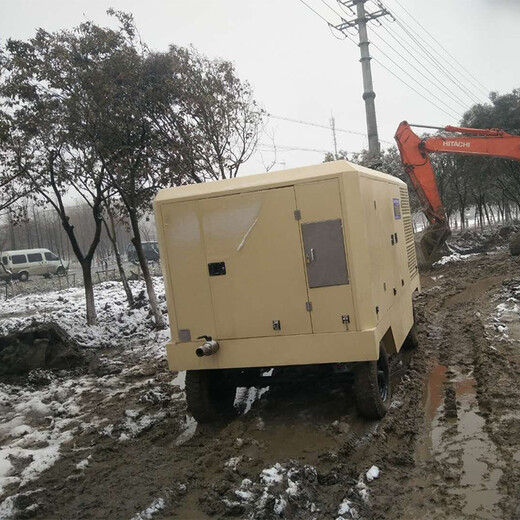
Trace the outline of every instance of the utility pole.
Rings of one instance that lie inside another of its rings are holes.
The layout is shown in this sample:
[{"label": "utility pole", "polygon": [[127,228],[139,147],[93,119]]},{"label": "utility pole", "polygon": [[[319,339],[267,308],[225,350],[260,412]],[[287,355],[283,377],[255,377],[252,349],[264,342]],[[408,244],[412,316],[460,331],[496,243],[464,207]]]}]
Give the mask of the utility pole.
[{"label": "utility pole", "polygon": [[349,35],[348,30],[353,28],[357,31],[359,39],[358,45],[360,49],[364,91],[363,96],[365,103],[369,151],[369,155],[374,158],[377,158],[380,152],[380,145],[378,137],[377,123],[375,107],[375,99],[376,95],[373,89],[373,85],[371,67],[367,23],[372,20],[376,20],[381,17],[386,16],[391,16],[389,12],[380,2],[376,0],[379,10],[371,12],[367,12],[365,8],[365,4],[367,0],[338,0],[341,5],[352,13],[356,18],[349,20],[344,20],[334,28],[340,31],[348,37]]},{"label": "utility pole", "polygon": [[335,119],[332,113],[331,114],[330,124],[331,128],[333,137],[334,151],[334,159],[337,160],[338,158],[337,141],[336,136]]}]

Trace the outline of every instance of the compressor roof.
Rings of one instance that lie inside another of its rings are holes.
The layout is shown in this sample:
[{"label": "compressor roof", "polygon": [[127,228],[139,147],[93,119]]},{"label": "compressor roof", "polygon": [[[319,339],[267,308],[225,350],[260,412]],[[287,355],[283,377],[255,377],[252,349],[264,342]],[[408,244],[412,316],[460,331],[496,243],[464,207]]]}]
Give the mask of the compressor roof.
[{"label": "compressor roof", "polygon": [[177,200],[197,199],[202,198],[227,194],[293,185],[298,183],[337,177],[342,174],[360,175],[406,186],[404,182],[395,177],[343,160],[310,166],[246,176],[216,181],[174,187],[160,190],[154,202]]}]

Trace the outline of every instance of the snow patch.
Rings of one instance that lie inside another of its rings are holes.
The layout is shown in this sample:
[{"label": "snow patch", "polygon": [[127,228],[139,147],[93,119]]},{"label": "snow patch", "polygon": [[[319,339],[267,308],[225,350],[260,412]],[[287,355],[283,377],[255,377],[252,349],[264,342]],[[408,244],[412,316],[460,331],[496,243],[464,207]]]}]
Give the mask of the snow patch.
[{"label": "snow patch", "polygon": [[243,456],[238,456],[236,457],[232,457],[225,462],[224,467],[228,468],[234,471],[237,471],[238,465],[242,462],[243,458]]},{"label": "snow patch", "polygon": [[[355,519],[359,518],[358,514],[356,510],[353,506],[352,502],[345,498],[340,505],[338,509],[338,518],[335,520],[345,520],[348,518]],[[348,517],[342,516],[344,515],[348,515]]]},{"label": "snow patch", "polygon": [[368,482],[370,482],[379,477],[380,471],[378,467],[374,465],[366,472],[366,478]]},{"label": "snow patch", "polygon": [[76,469],[81,470],[81,471],[87,468],[89,464],[92,457],[90,454],[86,459],[84,459],[78,463],[76,465]]},{"label": "snow patch", "polygon": [[279,496],[279,497],[275,499],[275,503],[273,509],[274,513],[280,516],[282,515],[284,510],[287,505],[287,501],[281,496]]},{"label": "snow patch", "polygon": [[[124,347],[128,347],[129,339],[146,339],[145,354],[154,358],[162,358],[165,354],[164,344],[169,340],[169,328],[159,331],[155,330],[152,320],[149,316],[149,307],[148,302],[140,308],[128,309],[126,295],[121,283],[110,281],[94,285],[94,291],[98,316],[97,326],[87,326],[83,287],[79,287],[39,294],[26,294],[0,301],[0,314],[2,318],[0,325],[0,335],[25,328],[35,320],[39,322],[57,322],[74,339],[82,346],[91,347],[113,347],[115,342]],[[161,310],[167,322],[167,310],[162,277],[153,277],[153,283]],[[146,289],[143,280],[129,282],[134,294],[139,294]]]},{"label": "snow patch", "polygon": [[151,520],[153,516],[160,511],[164,509],[165,505],[165,500],[161,497],[154,500],[150,506],[133,517],[131,520]]},{"label": "snow patch", "polygon": [[465,254],[461,254],[456,252],[442,258],[438,261],[433,264],[434,267],[441,266],[448,264],[467,260],[471,257],[478,256],[478,253]]},{"label": "snow patch", "polygon": [[278,483],[282,482],[285,471],[283,467],[277,462],[273,467],[262,470],[260,477],[262,483],[268,486],[272,486]]}]

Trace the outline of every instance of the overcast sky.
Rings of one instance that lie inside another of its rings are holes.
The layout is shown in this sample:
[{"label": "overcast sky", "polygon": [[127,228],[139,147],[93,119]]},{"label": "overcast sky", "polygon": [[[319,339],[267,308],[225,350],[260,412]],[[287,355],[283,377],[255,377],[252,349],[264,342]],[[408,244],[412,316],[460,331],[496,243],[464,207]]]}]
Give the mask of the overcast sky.
[{"label": "overcast sky", "polygon": [[[344,41],[336,40],[324,21],[297,0],[0,0],[0,40],[31,37],[37,27],[53,30],[71,27],[87,19],[103,24],[111,23],[105,13],[108,7],[132,12],[143,39],[152,49],[165,50],[169,44],[192,45],[209,56],[228,59],[235,63],[239,76],[250,82],[260,105],[271,114],[287,118],[313,122],[327,126],[332,112],[338,128],[362,133],[366,132],[359,51],[355,37]],[[459,65],[454,66],[467,77],[462,80],[443,60],[450,59],[423,31],[428,30],[486,89],[504,93],[520,86],[518,67],[518,51],[520,47],[520,0],[383,0],[386,7],[395,13],[399,22],[382,19],[384,28],[370,25],[370,38],[380,49],[371,46],[371,52],[376,59],[438,107],[432,105],[374,61],[373,71],[379,132],[384,147],[393,142],[393,134],[400,120],[435,125],[457,124],[456,114],[448,115],[442,111],[461,113],[472,99],[487,100],[482,87],[467,75]],[[282,148],[333,150],[331,130],[272,119],[265,126],[279,147],[275,170],[321,162],[324,153]],[[260,140],[265,145],[243,168],[244,173],[260,172],[274,159],[269,147],[271,139],[265,134]],[[341,12],[335,0],[304,0],[332,23],[339,20],[332,10]],[[366,137],[341,132],[337,134],[339,148],[356,152],[366,146]],[[423,64],[426,60],[418,54],[417,40],[447,68],[442,72],[429,64],[427,72],[405,49],[410,49]],[[405,34],[404,29],[416,31],[415,42]],[[401,7],[408,10],[423,26],[416,24]],[[448,71],[458,80],[459,89],[447,76]],[[375,5],[371,0],[366,6],[374,11]],[[419,86],[404,71],[421,82]]]}]

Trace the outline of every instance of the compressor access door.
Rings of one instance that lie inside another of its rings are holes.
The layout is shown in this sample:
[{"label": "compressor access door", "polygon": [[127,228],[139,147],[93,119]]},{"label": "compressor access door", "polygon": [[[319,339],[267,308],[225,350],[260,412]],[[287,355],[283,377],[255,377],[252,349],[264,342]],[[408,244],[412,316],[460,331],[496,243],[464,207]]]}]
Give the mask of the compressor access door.
[{"label": "compressor access door", "polygon": [[293,186],[275,189],[223,196],[199,201],[201,220],[216,333],[218,339],[242,338],[311,333],[310,313],[306,310],[307,293],[298,222],[295,218],[296,203]]},{"label": "compressor access door", "polygon": [[345,224],[342,213],[338,179],[315,182],[295,186],[297,205],[301,220],[301,231],[306,269],[313,333],[346,331],[355,328],[355,320],[345,243]]}]

